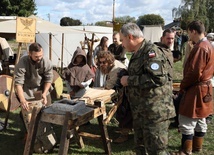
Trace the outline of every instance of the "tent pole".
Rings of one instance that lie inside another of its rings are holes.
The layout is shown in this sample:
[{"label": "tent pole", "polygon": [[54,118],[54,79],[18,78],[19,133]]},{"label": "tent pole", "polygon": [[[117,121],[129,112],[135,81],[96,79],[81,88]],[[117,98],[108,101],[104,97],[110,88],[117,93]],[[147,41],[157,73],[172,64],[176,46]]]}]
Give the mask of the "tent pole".
[{"label": "tent pole", "polygon": [[49,59],[52,60],[52,35],[53,34],[49,33]]},{"label": "tent pole", "polygon": [[[14,87],[15,79],[14,81],[15,77],[15,73],[14,72],[11,85],[9,97],[8,102],[7,112],[4,125],[4,129],[8,128],[7,127],[9,117],[11,104],[12,100],[12,95],[13,93],[12,92],[14,91]],[[21,51],[22,43],[19,43],[18,47],[18,51],[15,63],[15,67],[16,65],[19,61]]]},{"label": "tent pole", "polygon": [[64,33],[62,33],[62,43],[61,56],[61,73],[62,75],[63,67],[63,61],[64,51],[64,47],[63,49],[64,45]]}]

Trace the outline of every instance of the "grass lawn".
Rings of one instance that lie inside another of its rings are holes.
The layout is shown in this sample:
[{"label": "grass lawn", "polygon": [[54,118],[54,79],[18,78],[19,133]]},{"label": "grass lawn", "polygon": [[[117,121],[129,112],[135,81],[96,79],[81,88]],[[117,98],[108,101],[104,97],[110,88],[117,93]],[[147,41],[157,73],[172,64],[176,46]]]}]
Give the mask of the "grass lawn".
[{"label": "grass lawn", "polygon": [[[24,148],[24,143],[23,138],[24,140],[25,131],[24,126],[21,119],[19,115],[20,109],[18,109],[10,113],[9,122],[9,127],[6,131],[0,132],[0,149],[1,155],[22,155]],[[68,154],[80,155],[91,155],[104,154],[103,146],[101,141],[89,139],[84,138],[85,149],[80,149],[73,138],[71,140],[69,149]],[[112,153],[114,155],[130,155],[134,154],[133,147],[134,149],[133,137],[133,133],[131,133],[127,142],[121,144],[117,144],[111,143]],[[213,129],[214,125],[213,121],[209,126],[207,134],[205,137],[203,148],[203,153],[197,155],[214,155],[214,149],[213,145],[214,141],[214,131]],[[169,128],[169,145],[168,150],[171,152],[179,150],[181,134],[174,128]],[[86,131],[90,133],[99,134],[99,127],[97,122],[97,118],[90,121],[90,125],[81,126],[80,129],[82,131]],[[108,125],[108,131],[110,139],[115,139],[119,134],[115,131],[117,131],[117,122],[114,117]],[[57,155],[59,146],[60,136],[62,127],[54,124],[54,129],[57,135],[58,140],[58,144],[50,155]],[[6,112],[1,112],[0,115],[2,121],[5,116]],[[109,109],[109,107],[106,108]],[[39,154],[34,154],[37,155]]]},{"label": "grass lawn", "polygon": [[[25,145],[23,139],[24,139],[25,131],[24,125],[19,115],[20,109],[18,109],[10,113],[9,120],[9,126],[7,130],[0,132],[0,155],[23,155],[24,146]],[[80,149],[73,139],[71,139],[70,145],[69,149],[68,154],[79,155],[79,154],[84,155],[95,155],[104,153],[103,148],[102,142],[96,140],[88,139],[84,139],[85,147],[84,149]],[[133,134],[130,134],[127,142],[121,144],[117,144],[111,143],[112,151],[112,155],[130,155],[134,154],[133,147],[134,149],[134,143]],[[213,148],[214,140],[214,121],[212,120],[211,124],[209,124],[203,147],[203,152],[198,155],[214,155],[214,146]],[[169,145],[168,150],[171,152],[177,151],[180,146],[181,135],[176,128],[169,128]],[[115,131],[118,130],[118,124],[115,118],[113,117],[108,125],[108,131],[110,139],[114,139],[120,135]],[[96,118],[90,121],[90,125],[81,126],[80,129],[82,131],[86,131],[92,133],[99,134],[99,129],[98,124]],[[174,69],[174,80],[179,82],[182,78],[182,62],[175,62]],[[50,155],[57,155],[59,146],[60,136],[62,127],[60,126],[54,125],[54,129],[57,135],[58,140],[58,144]],[[0,120],[3,122],[6,115],[6,113],[0,110]],[[110,110],[110,105],[107,105],[107,109]],[[130,57],[130,55],[127,56]]]}]

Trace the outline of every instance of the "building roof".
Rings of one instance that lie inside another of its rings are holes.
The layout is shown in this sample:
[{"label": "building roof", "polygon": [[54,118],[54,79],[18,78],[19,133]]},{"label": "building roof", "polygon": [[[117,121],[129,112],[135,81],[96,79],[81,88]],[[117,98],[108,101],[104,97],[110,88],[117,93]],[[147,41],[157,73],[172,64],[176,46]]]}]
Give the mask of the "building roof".
[{"label": "building roof", "polygon": [[168,24],[164,26],[164,29],[168,29],[174,27],[180,27],[180,21],[173,21],[173,22]]}]

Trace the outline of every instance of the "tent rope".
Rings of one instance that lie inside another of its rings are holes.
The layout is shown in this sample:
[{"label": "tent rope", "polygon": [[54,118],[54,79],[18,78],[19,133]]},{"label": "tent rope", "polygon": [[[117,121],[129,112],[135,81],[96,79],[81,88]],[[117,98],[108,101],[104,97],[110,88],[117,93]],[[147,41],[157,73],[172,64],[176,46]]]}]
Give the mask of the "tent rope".
[{"label": "tent rope", "polygon": [[[62,63],[63,63],[64,66],[66,66],[66,65],[57,53],[53,48],[51,48],[53,52],[58,59],[59,60],[57,64],[59,65],[56,66],[61,66],[59,64]],[[42,35],[41,36],[39,32],[37,35],[39,34],[39,35],[48,46],[50,49],[50,45],[49,44]],[[66,52],[70,54],[71,58],[72,58],[73,55],[69,52],[65,46],[62,47],[66,50]],[[61,44],[59,40],[51,33],[48,34],[51,34],[55,39],[55,40]]]}]

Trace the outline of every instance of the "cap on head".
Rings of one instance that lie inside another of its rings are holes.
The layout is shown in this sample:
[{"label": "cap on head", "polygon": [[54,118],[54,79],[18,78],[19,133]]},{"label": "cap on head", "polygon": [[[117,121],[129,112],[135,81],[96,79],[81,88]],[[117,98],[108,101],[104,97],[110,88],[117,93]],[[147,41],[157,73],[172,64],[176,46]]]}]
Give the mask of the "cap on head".
[{"label": "cap on head", "polygon": [[214,37],[214,35],[210,33],[208,33],[207,36],[207,38],[209,38],[213,39]]}]

